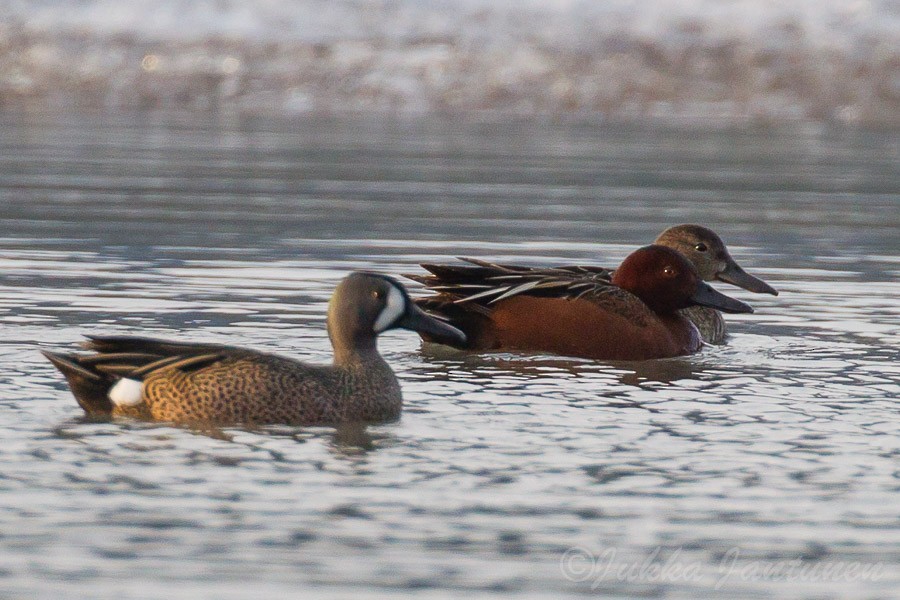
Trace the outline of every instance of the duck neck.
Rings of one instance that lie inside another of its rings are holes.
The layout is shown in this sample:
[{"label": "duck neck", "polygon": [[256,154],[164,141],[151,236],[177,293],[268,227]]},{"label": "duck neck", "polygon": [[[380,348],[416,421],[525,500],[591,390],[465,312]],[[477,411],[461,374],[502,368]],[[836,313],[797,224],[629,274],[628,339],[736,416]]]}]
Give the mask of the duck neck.
[{"label": "duck neck", "polygon": [[376,343],[373,339],[346,346],[335,346],[334,351],[334,366],[339,367],[350,368],[361,365],[370,365],[373,363],[385,362],[378,352]]},{"label": "duck neck", "polygon": [[335,350],[334,366],[340,381],[341,397],[340,421],[348,421],[379,422],[396,419],[400,414],[402,403],[402,394],[399,383],[391,368],[378,352],[374,343],[363,347],[343,348]]}]

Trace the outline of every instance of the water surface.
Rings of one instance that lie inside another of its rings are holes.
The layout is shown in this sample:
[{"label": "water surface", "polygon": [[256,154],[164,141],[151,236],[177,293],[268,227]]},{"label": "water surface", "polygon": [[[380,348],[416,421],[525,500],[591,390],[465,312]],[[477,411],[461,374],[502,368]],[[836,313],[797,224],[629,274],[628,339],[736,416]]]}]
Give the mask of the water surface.
[{"label": "water surface", "polygon": [[[18,114],[0,116],[0,588],[10,598],[239,598],[251,591],[282,597],[425,597],[892,598],[900,587],[900,483],[898,417],[900,138],[894,134],[799,126],[788,129],[646,129],[596,125],[270,120],[127,113],[115,117]],[[720,232],[741,264],[782,291],[776,298],[718,286],[757,307],[756,315],[729,316],[730,343],[692,357],[623,364],[508,354],[476,356],[422,352],[414,335],[392,331],[379,345],[402,379],[406,406],[400,422],[365,429],[282,428],[199,431],[156,424],[86,421],[58,375],[36,350],[65,348],[90,333],[134,333],[243,345],[325,363],[331,357],[323,317],[332,288],[351,268],[415,273],[418,263],[466,255],[538,265],[579,262],[612,266],[670,224],[703,222]]]}]

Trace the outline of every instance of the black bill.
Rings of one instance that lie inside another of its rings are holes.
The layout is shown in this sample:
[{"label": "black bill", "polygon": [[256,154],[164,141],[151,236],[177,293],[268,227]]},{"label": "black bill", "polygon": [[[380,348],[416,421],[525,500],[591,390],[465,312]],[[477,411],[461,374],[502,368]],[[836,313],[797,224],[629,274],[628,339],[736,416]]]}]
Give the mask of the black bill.
[{"label": "black bill", "polygon": [[729,257],[726,267],[723,271],[717,274],[716,278],[721,281],[729,283],[755,293],[767,293],[777,296],[779,292],[762,280],[749,274],[742,269],[734,260]]},{"label": "black bill", "polygon": [[465,344],[467,339],[464,333],[451,325],[429,315],[410,302],[404,316],[398,321],[396,326],[418,332],[425,335],[431,341],[447,345],[458,346]]},{"label": "black bill", "polygon": [[750,305],[725,295],[717,291],[708,284],[704,282],[700,282],[690,299],[694,304],[714,308],[727,313],[754,313],[753,309]]}]

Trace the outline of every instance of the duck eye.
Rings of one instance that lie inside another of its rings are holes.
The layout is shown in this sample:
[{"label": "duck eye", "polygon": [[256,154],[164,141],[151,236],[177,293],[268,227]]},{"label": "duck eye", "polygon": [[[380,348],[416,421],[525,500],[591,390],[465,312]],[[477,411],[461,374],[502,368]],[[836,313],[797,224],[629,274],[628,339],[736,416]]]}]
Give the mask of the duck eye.
[{"label": "duck eye", "polygon": [[705,252],[707,251],[707,247],[705,243],[700,242],[695,245],[695,250],[699,251],[700,252]]},{"label": "duck eye", "polygon": [[383,299],[385,294],[382,290],[374,290],[372,293],[373,298],[377,300],[381,300]]},{"label": "duck eye", "polygon": [[669,266],[665,266],[663,270],[663,274],[667,277],[673,277],[676,275],[676,271],[673,267]]}]

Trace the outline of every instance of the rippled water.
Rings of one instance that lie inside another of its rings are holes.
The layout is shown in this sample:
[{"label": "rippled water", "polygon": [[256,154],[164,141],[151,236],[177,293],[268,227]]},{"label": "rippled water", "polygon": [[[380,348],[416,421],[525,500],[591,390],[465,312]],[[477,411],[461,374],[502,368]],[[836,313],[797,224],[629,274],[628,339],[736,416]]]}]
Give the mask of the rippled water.
[{"label": "rippled water", "polygon": [[[150,115],[59,117],[19,114],[0,117],[0,556],[0,588],[4,597],[237,598],[253,593],[287,597],[443,597],[890,598],[900,589],[900,438],[898,434],[900,139],[896,134],[811,128],[740,130],[644,129],[551,124],[479,124],[236,120]],[[418,262],[471,255],[536,264],[571,262],[611,265],[672,223],[704,222],[722,233],[740,263],[782,291],[778,298],[725,290],[755,305],[756,315],[730,317],[731,343],[692,357],[632,364],[608,364],[543,356],[424,354],[412,333],[388,333],[379,345],[402,379],[406,406],[400,422],[362,430],[322,428],[204,431],[133,422],[88,422],[39,348],[64,348],[86,334],[120,332],[239,344],[323,362],[331,355],[324,327],[325,303],[338,279],[355,267],[410,273]]]}]

